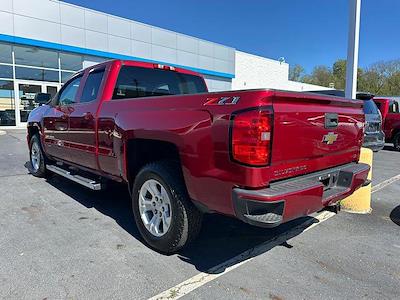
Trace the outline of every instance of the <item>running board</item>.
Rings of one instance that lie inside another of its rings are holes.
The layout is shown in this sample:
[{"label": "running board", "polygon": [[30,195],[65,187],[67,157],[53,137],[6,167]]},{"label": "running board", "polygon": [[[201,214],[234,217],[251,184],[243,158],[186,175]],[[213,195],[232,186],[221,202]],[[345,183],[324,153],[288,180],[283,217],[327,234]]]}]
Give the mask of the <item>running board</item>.
[{"label": "running board", "polygon": [[94,190],[101,190],[101,183],[95,181],[95,180],[83,177],[79,175],[73,174],[69,171],[54,165],[48,165],[46,166],[47,170],[48,170],[53,172],[68,179],[88,188]]}]

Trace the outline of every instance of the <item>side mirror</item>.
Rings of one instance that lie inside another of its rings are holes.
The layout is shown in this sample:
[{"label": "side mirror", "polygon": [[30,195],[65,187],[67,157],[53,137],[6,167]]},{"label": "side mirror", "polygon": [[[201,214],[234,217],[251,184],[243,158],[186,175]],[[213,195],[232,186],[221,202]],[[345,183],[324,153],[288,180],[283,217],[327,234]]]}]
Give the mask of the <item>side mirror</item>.
[{"label": "side mirror", "polygon": [[35,95],[34,102],[39,104],[40,105],[47,104],[51,99],[51,95],[47,93],[38,93]]}]

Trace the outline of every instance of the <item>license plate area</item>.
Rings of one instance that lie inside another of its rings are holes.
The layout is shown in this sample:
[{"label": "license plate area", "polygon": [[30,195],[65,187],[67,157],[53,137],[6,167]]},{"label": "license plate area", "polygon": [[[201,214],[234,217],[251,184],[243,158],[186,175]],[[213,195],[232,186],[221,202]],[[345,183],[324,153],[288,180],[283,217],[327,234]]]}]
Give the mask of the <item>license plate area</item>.
[{"label": "license plate area", "polygon": [[339,176],[339,172],[337,171],[335,172],[329,173],[321,175],[318,178],[319,182],[321,182],[322,183],[324,187],[324,191],[328,190],[337,186],[337,184]]}]

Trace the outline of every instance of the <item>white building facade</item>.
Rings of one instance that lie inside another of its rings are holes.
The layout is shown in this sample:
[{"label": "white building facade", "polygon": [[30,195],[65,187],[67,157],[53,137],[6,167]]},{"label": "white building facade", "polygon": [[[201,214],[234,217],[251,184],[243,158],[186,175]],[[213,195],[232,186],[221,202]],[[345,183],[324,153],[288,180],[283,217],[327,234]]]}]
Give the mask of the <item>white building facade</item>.
[{"label": "white building facade", "polygon": [[234,48],[145,24],[55,0],[1,0],[0,11],[0,91],[0,126],[17,126],[24,125],[31,110],[38,105],[33,101],[35,93],[44,92],[54,95],[65,81],[75,72],[89,65],[115,58],[161,63],[189,69],[200,73],[204,76],[210,91],[257,88],[270,88],[300,90],[320,89],[322,88],[288,81],[289,68],[288,64],[238,51]]}]

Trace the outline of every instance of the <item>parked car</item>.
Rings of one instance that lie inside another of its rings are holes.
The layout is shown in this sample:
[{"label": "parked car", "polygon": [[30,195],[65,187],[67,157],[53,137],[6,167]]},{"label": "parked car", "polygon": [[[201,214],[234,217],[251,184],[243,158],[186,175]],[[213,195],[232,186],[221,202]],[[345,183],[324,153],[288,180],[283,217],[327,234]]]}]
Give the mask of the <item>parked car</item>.
[{"label": "parked car", "polygon": [[14,110],[3,110],[5,111],[0,111],[0,125],[3,126],[10,126],[15,125],[15,114]]},{"label": "parked car", "polygon": [[400,98],[379,97],[375,97],[374,101],[378,107],[382,115],[383,123],[383,129],[385,133],[387,143],[393,143],[394,147],[397,151],[400,151]]},{"label": "parked car", "polygon": [[266,227],[272,227],[309,214],[335,204],[366,183],[369,166],[358,162],[363,137],[364,115],[361,101],[320,95],[269,90],[265,89],[208,93],[204,78],[197,73],[169,66],[141,62],[114,60],[90,67],[74,75],[62,88],[52,101],[33,110],[29,117],[27,135],[33,176],[44,176],[48,170],[95,190],[102,189],[104,178],[126,183],[131,193],[133,213],[138,229],[146,242],[152,247],[162,252],[175,252],[195,238],[200,229],[203,212],[215,212],[235,217],[250,224]]},{"label": "parked car", "polygon": [[[358,92],[356,95],[356,99],[363,100],[363,108],[365,115],[365,129],[364,136],[363,147],[369,148],[375,152],[377,152],[383,148],[385,144],[385,134],[382,128],[382,116],[377,106],[373,100],[374,95],[367,93]],[[312,91],[314,92],[327,95],[331,95],[340,97],[344,97],[345,95],[344,91],[340,90],[324,90],[320,91]]]}]

